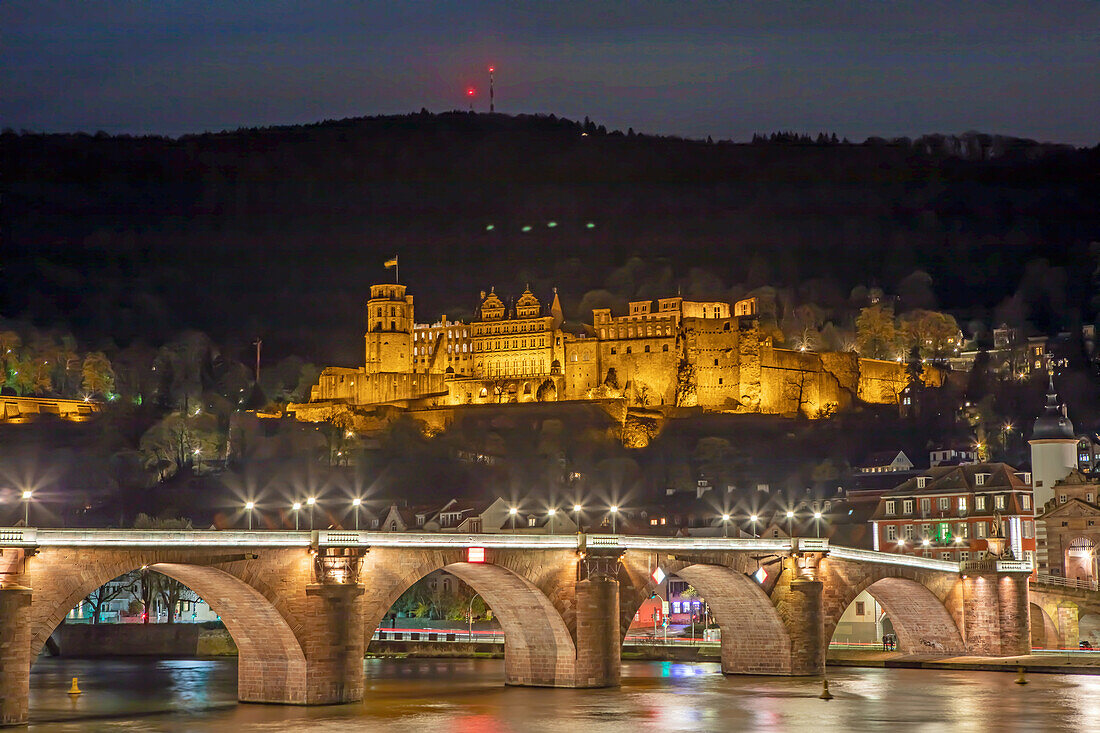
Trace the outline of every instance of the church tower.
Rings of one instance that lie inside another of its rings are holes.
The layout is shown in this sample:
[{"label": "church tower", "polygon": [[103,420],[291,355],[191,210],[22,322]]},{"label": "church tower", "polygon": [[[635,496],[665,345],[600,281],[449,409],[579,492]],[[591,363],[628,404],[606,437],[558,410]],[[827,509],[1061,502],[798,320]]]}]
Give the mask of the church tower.
[{"label": "church tower", "polygon": [[388,373],[412,373],[412,334],[414,322],[413,296],[406,294],[406,285],[390,283],[371,286],[367,309],[366,357],[365,362],[367,374],[383,372]]}]

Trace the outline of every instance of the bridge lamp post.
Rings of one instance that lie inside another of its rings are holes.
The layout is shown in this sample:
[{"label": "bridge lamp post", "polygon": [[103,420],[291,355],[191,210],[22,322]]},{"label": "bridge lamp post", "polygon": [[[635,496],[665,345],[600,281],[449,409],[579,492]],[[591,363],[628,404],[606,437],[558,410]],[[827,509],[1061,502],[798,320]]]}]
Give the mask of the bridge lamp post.
[{"label": "bridge lamp post", "polygon": [[618,510],[617,505],[612,505],[609,509],[612,519],[612,533],[617,535],[616,522]]},{"label": "bridge lamp post", "polygon": [[547,512],[549,518],[550,528],[550,534],[554,534],[554,518],[556,514],[556,508],[550,507]]},{"label": "bridge lamp post", "polygon": [[794,511],[788,510],[786,513],[786,517],[788,521],[788,538],[793,537],[793,523]]},{"label": "bridge lamp post", "polygon": [[730,519],[730,514],[726,513],[721,516],[723,524],[723,537],[728,537],[728,523]]},{"label": "bridge lamp post", "polygon": [[22,494],[22,498],[24,502],[25,506],[25,526],[29,527],[29,508],[33,493],[31,490],[23,490]]},{"label": "bridge lamp post", "polygon": [[251,530],[253,529],[253,516],[252,516],[255,505],[253,501],[248,501],[245,505],[245,509],[247,513],[248,517],[248,529]]},{"label": "bridge lamp post", "polygon": [[314,508],[316,504],[316,497],[311,496],[307,498],[307,504],[309,508],[310,520],[310,530],[312,531],[314,528]]},{"label": "bridge lamp post", "polygon": [[359,515],[362,502],[361,498],[355,497],[352,502],[354,510],[355,518],[355,528],[357,532],[360,527],[360,519]]},{"label": "bridge lamp post", "polygon": [[301,507],[301,502],[294,502],[292,506],[292,510],[294,511],[295,519],[295,527],[296,531],[299,530],[299,515]]},{"label": "bridge lamp post", "polygon": [[815,533],[818,538],[820,538],[820,522],[823,516],[820,511],[816,511],[812,514],[815,521]]},{"label": "bridge lamp post", "polygon": [[757,530],[758,514],[751,514],[750,519],[753,529],[753,537],[756,538],[757,536]]},{"label": "bridge lamp post", "polygon": [[580,514],[582,510],[582,506],[579,504],[573,504],[573,510],[576,527],[578,532],[582,531],[581,530],[580,519]]},{"label": "bridge lamp post", "polygon": [[515,525],[516,517],[518,513],[518,509],[515,507],[510,507],[509,513],[511,520],[511,530],[514,535],[516,529]]}]

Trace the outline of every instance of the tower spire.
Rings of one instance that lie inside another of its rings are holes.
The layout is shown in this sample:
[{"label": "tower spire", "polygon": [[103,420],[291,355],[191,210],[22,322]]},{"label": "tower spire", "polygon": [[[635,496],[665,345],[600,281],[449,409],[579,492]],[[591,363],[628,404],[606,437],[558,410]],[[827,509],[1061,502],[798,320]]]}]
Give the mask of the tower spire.
[{"label": "tower spire", "polygon": [[495,69],[493,66],[489,66],[488,70],[490,75],[489,86],[490,112],[491,113],[495,112],[494,101],[494,75]]}]

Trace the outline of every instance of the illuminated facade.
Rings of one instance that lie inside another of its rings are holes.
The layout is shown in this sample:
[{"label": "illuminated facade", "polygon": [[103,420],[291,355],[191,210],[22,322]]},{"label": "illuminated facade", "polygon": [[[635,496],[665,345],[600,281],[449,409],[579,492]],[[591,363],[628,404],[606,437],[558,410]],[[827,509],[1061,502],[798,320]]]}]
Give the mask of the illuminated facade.
[{"label": "illuminated facade", "polygon": [[429,325],[414,322],[413,300],[403,284],[372,285],[366,307],[367,321],[364,367],[324,369],[307,405],[292,406],[301,418],[330,419],[316,409],[326,405],[392,405],[405,408],[427,408],[473,404],[617,398],[638,407],[698,407],[728,411],[817,416],[846,407],[855,400],[895,404],[906,381],[903,365],[859,358],[856,354],[800,352],[776,348],[760,329],[755,298],[731,304],[719,301],[690,301],[678,296],[629,303],[628,312],[617,316],[608,308],[593,310],[591,325],[563,331],[563,311],[555,288],[550,303],[541,302],[529,288],[511,302],[491,290],[482,292],[478,309],[470,323],[442,319]]}]

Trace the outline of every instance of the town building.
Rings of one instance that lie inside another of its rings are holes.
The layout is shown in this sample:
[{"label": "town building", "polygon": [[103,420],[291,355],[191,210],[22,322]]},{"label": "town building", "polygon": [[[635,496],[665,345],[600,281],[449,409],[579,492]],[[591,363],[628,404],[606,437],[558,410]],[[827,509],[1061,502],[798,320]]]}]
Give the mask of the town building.
[{"label": "town building", "polygon": [[929,468],[882,495],[872,517],[874,550],[918,555],[957,562],[979,559],[998,521],[1014,557],[1029,562],[1035,561],[1035,514],[1030,475],[1003,463],[981,463]]},{"label": "town building", "polygon": [[1044,507],[1037,521],[1045,530],[1045,546],[1047,560],[1041,572],[1063,577],[1096,588],[1098,573],[1096,552],[1100,544],[1100,482],[1075,469],[1053,486],[1054,498]]},{"label": "town building", "polygon": [[893,450],[871,454],[856,468],[859,473],[890,473],[908,471],[914,468],[914,465],[904,452],[899,450]]},{"label": "town building", "polygon": [[[1054,488],[1056,484],[1078,468],[1078,440],[1064,406],[1060,405],[1053,385],[1053,373],[1048,380],[1047,402],[1042,414],[1035,421],[1029,441],[1031,448],[1031,464],[1036,505],[1041,515],[1055,497]],[[1048,555],[1047,522],[1039,522],[1037,529],[1037,571],[1045,573],[1055,571],[1061,564],[1056,555]]]}]

